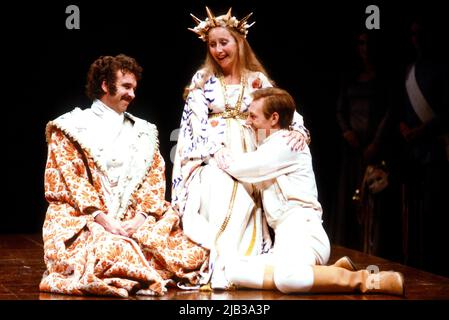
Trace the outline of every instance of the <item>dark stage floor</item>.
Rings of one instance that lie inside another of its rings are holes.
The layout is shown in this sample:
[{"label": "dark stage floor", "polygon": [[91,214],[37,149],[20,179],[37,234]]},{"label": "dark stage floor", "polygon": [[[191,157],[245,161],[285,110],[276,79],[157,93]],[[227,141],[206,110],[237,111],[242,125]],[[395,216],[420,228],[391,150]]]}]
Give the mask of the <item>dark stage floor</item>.
[{"label": "dark stage floor", "polygon": [[[436,275],[363,253],[338,246],[333,246],[330,264],[339,257],[347,255],[361,268],[371,265],[376,265],[382,270],[393,270],[402,272],[405,278],[406,290],[405,297],[400,297],[376,294],[357,295],[347,294],[305,294],[287,295],[274,291],[248,290],[241,290],[222,292],[189,292],[170,289],[166,295],[161,297],[130,297],[131,300],[257,300],[449,300],[449,278]],[[41,276],[45,269],[43,258],[43,248],[41,234],[18,234],[16,235],[0,235],[0,300],[108,300],[112,298],[96,297],[81,297],[42,293],[38,292],[38,286]]]}]

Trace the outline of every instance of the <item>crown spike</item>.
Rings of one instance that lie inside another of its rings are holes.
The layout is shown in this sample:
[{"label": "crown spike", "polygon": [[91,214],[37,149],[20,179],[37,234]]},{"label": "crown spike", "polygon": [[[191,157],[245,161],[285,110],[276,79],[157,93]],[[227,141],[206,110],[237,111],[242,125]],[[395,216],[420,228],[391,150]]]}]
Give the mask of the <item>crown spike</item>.
[{"label": "crown spike", "polygon": [[255,22],[248,24],[247,21],[252,15],[252,12],[245,17],[239,21],[236,17],[232,16],[232,7],[230,7],[226,14],[216,17],[210,9],[206,6],[207,17],[205,20],[201,20],[192,14],[190,14],[197,25],[193,28],[189,28],[187,29],[197,34],[202,41],[207,41],[207,37],[208,33],[212,28],[219,27],[224,27],[231,28],[239,32],[245,39],[249,29]]},{"label": "crown spike", "polygon": [[195,16],[191,13],[190,14],[193,19],[197,24],[198,25],[203,21],[201,20]]},{"label": "crown spike", "polygon": [[213,14],[210,9],[206,6],[206,11],[209,19],[214,27],[216,26],[215,16]]},{"label": "crown spike", "polygon": [[246,23],[247,20],[252,16],[253,12],[249,13],[248,15],[241,19],[239,23],[238,24],[238,28],[239,28]]},{"label": "crown spike", "polygon": [[250,24],[245,27],[248,29],[253,26],[256,22],[255,21]]},{"label": "crown spike", "polygon": [[231,18],[232,14],[231,11],[232,13],[232,7],[230,7],[225,17],[226,20],[229,20]]}]

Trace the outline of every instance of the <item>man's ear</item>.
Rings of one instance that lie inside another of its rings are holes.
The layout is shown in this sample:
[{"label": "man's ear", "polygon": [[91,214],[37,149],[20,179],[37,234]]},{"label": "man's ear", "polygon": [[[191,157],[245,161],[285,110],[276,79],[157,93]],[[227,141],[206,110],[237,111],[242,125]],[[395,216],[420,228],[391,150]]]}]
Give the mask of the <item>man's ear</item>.
[{"label": "man's ear", "polygon": [[101,87],[105,94],[109,93],[108,92],[108,87],[105,80],[103,80],[101,86]]},{"label": "man's ear", "polygon": [[277,112],[273,112],[273,114],[271,116],[271,125],[272,127],[276,126],[279,122],[279,114]]}]

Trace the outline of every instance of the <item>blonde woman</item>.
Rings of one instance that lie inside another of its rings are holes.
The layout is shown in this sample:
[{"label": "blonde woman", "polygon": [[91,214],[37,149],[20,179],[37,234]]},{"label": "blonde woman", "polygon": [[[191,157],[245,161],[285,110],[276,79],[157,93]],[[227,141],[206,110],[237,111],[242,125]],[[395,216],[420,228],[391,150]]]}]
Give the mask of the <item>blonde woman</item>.
[{"label": "blonde woman", "polygon": [[[226,159],[221,158],[219,150],[225,147],[235,152],[240,153],[254,150],[249,131],[244,125],[249,105],[252,101],[251,94],[254,90],[273,86],[264,68],[257,58],[246,39],[248,28],[252,26],[247,21],[251,14],[240,20],[233,16],[230,8],[227,14],[216,17],[206,6],[207,18],[203,21],[192,15],[197,24],[192,30],[206,43],[207,53],[203,66],[196,72],[186,93],[186,100],[182,116],[173,170],[172,203],[182,215],[183,229],[190,238],[210,251],[209,269],[205,271],[202,283],[216,289],[227,289],[231,286],[224,276],[224,261],[236,256],[254,256],[268,251],[271,247],[271,239],[263,213],[259,194],[251,184],[239,182],[218,168],[216,163]],[[308,132],[303,125],[302,117],[296,112],[284,142],[295,150],[303,149],[309,137]]]}]

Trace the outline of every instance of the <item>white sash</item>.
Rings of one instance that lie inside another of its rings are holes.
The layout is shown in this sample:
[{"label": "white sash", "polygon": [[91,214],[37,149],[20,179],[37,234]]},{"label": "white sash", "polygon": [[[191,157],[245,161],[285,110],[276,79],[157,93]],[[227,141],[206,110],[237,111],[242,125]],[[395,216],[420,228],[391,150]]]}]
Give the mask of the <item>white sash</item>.
[{"label": "white sash", "polygon": [[[406,88],[409,99],[414,111],[419,118],[424,124],[432,120],[435,115],[432,109],[423,95],[417,83],[415,75],[415,65],[414,63],[408,74],[406,81]],[[449,134],[445,134],[440,137],[442,139],[445,146],[447,158],[449,162]]]},{"label": "white sash", "polygon": [[410,102],[415,112],[421,121],[425,123],[429,122],[434,116],[433,110],[432,110],[427,101],[423,95],[417,83],[415,75],[415,66],[414,63],[408,74],[406,81],[406,87]]}]

